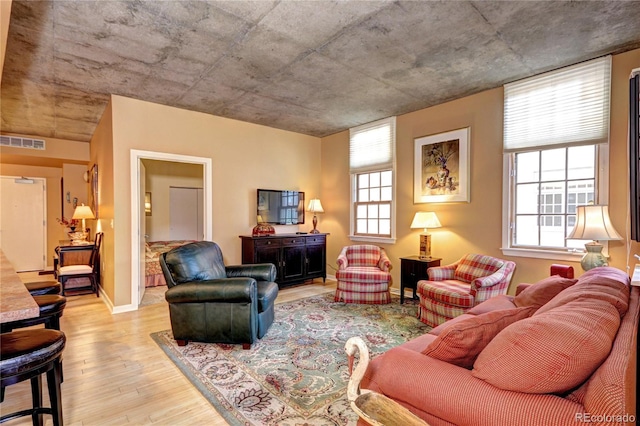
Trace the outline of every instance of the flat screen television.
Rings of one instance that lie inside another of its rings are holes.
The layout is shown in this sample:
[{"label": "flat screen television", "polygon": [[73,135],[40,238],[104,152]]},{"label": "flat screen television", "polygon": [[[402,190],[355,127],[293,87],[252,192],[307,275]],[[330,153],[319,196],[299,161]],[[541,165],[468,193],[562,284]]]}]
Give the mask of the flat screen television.
[{"label": "flat screen television", "polygon": [[294,225],[305,224],[304,192],[295,191],[279,190],[257,189],[257,210],[258,222],[279,225]]}]

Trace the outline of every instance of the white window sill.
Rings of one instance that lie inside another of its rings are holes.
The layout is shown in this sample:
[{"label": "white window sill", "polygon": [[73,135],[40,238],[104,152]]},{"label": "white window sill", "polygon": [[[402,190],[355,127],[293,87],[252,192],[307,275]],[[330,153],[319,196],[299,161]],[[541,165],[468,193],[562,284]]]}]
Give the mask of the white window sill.
[{"label": "white window sill", "polygon": [[514,248],[501,248],[503,254],[507,256],[518,257],[523,257],[545,259],[565,261],[579,262],[584,255],[584,252],[576,252],[560,251]]},{"label": "white window sill", "polygon": [[396,239],[391,237],[380,237],[364,236],[350,235],[349,238],[350,240],[358,242],[367,242],[379,244],[395,244]]}]

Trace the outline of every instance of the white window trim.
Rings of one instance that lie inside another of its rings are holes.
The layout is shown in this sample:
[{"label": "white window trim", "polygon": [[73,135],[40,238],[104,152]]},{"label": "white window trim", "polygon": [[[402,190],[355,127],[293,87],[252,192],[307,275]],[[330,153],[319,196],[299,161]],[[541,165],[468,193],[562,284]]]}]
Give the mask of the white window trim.
[{"label": "white window trim", "polygon": [[[355,212],[354,208],[355,202],[355,191],[357,187],[357,173],[351,174],[350,179],[350,232],[349,239],[356,242],[369,242],[379,244],[394,244],[396,241],[396,177],[395,158],[392,170],[392,190],[391,213],[391,237],[383,237],[359,235],[355,235]],[[365,173],[372,173],[370,172],[362,172]]]},{"label": "white window trim", "polygon": [[[510,242],[511,233],[509,227],[514,223],[511,212],[511,206],[514,200],[514,183],[511,177],[513,169],[513,153],[503,153],[503,173],[502,238],[502,244],[501,251],[506,256],[535,258],[578,262],[584,256],[585,250],[559,250],[527,248],[517,248],[511,247]],[[608,204],[609,198],[609,147],[608,143],[597,144],[597,156],[598,162],[596,175],[597,185],[597,204]],[[608,241],[601,241],[604,256],[608,258]],[[553,149],[553,147],[541,147],[535,150]]]}]

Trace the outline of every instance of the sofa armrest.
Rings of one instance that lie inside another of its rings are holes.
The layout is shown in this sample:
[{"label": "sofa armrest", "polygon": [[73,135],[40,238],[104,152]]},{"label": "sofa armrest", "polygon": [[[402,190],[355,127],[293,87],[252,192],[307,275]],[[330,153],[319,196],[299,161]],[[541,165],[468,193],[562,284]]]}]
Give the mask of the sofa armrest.
[{"label": "sofa armrest", "polygon": [[457,265],[457,263],[449,265],[443,266],[439,266],[431,267],[427,269],[427,273],[430,281],[440,281],[454,279],[454,276]]},{"label": "sofa armrest", "polygon": [[257,281],[261,281],[274,282],[276,278],[277,272],[274,264],[268,263],[261,264],[230,265],[225,267],[227,276],[230,278],[237,277],[246,277],[255,279]]},{"label": "sofa armrest", "polygon": [[505,261],[505,264],[497,271],[490,275],[474,279],[471,284],[471,286],[476,288],[487,287],[491,287],[497,284],[504,284],[509,285],[511,278],[515,269],[515,263],[510,261]]},{"label": "sofa armrest", "polygon": [[346,255],[346,247],[344,247],[338,257],[337,260],[338,269],[341,270],[346,269],[348,266],[348,259]]},{"label": "sofa armrest", "polygon": [[515,294],[516,296],[523,292],[525,290],[533,284],[530,283],[521,283],[517,285]]},{"label": "sofa armrest", "polygon": [[257,284],[255,279],[251,278],[228,278],[222,279],[208,280],[189,282],[176,285],[168,289],[165,294],[165,298],[168,303],[200,303],[213,302],[242,303],[251,302],[257,299]]},{"label": "sofa armrest", "polygon": [[585,412],[585,408],[581,405],[558,396],[546,394],[529,394],[499,389],[471,375],[471,371],[401,347],[395,347],[372,361],[364,378],[374,377],[367,383],[363,383],[362,387],[379,392],[409,408],[416,407],[415,413],[425,412],[435,417],[456,424],[493,425],[510,425],[537,426],[541,424],[575,424],[576,414]]},{"label": "sofa armrest", "polygon": [[381,270],[385,272],[389,272],[392,268],[391,262],[390,261],[385,251],[381,250],[381,254],[380,259],[377,266]]}]

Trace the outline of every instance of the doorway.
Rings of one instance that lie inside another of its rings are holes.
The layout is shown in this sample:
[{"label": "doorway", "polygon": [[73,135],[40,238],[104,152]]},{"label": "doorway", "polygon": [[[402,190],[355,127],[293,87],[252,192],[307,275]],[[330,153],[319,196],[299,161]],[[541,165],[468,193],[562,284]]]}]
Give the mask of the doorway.
[{"label": "doorway", "polygon": [[0,181],[0,192],[2,196],[0,215],[0,247],[9,261],[17,272],[43,270],[46,264],[46,180],[41,178],[32,178],[1,176]]},{"label": "doorway", "polygon": [[143,294],[144,278],[145,224],[144,209],[144,205],[145,184],[142,160],[158,160],[179,163],[185,163],[201,165],[203,170],[202,195],[203,200],[201,205],[203,221],[204,240],[212,240],[212,192],[212,162],[211,158],[198,157],[159,152],[135,150],[131,150],[130,158],[131,176],[131,209],[132,213],[131,222],[131,299],[133,308],[137,309],[140,303],[140,294]]}]

